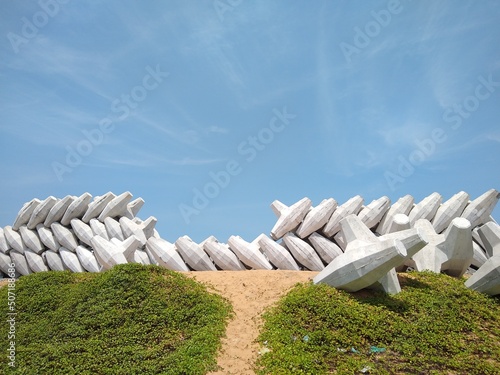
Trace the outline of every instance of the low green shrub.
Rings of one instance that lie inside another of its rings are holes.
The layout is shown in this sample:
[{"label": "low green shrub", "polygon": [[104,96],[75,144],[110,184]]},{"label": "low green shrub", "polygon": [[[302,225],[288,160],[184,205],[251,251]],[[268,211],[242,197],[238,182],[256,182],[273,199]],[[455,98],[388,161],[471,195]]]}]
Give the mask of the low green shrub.
[{"label": "low green shrub", "polygon": [[9,368],[7,355],[9,326],[5,321],[8,311],[8,287],[0,288],[0,315],[4,323],[0,324],[0,340],[2,351],[0,358],[0,373],[27,374],[128,374],[203,374],[216,368],[216,356],[231,308],[228,302],[221,297],[207,292],[204,286],[178,273],[154,266],[143,266],[135,264],[125,264],[101,274],[77,274],[66,272],[45,272],[22,277],[15,283],[16,323],[15,328],[16,368]]},{"label": "low green shrub", "polygon": [[382,292],[364,291],[351,294],[325,285],[299,284],[274,307],[264,314],[264,326],[258,341],[266,348],[257,363],[258,374],[396,374],[500,374],[500,299],[486,296],[468,289],[463,284],[463,280],[426,272],[422,273],[414,272],[402,277],[403,291],[393,297]]}]

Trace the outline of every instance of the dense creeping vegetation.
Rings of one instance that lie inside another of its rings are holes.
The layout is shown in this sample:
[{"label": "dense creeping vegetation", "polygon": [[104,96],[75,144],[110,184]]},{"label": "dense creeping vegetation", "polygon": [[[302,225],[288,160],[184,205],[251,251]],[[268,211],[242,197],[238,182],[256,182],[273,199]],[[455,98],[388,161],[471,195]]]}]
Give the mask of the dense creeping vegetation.
[{"label": "dense creeping vegetation", "polygon": [[[1,373],[26,374],[204,374],[216,368],[216,357],[227,321],[233,312],[229,303],[221,297],[208,292],[204,286],[178,273],[154,266],[126,264],[101,274],[58,272],[44,272],[23,277],[15,283],[15,324],[16,368],[10,369],[7,356],[9,324],[5,322],[9,310],[8,287],[0,288],[0,313],[4,322],[0,326],[0,342],[3,352],[0,356]],[[463,280],[437,274],[415,272],[400,276],[403,291],[393,296],[373,291],[347,293],[325,285],[299,284],[264,315],[264,326],[259,339],[262,346],[256,369],[261,374],[500,374],[500,298],[486,296],[463,287]]]},{"label": "dense creeping vegetation", "polygon": [[15,284],[15,308],[16,312],[15,339],[16,353],[14,370],[8,366],[7,349],[9,344],[8,335],[9,326],[5,321],[8,311],[7,286],[0,289],[0,314],[3,322],[0,326],[0,340],[2,351],[0,358],[0,372],[18,374],[111,374],[115,375],[148,374],[204,374],[216,368],[216,357],[228,318],[232,314],[230,304],[221,297],[207,292],[204,286],[178,273],[154,266],[143,266],[135,264],[119,265],[104,273],[43,272],[21,277]]},{"label": "dense creeping vegetation", "polygon": [[472,375],[500,374],[500,298],[487,296],[467,289],[463,284],[464,279],[457,279],[441,274],[412,272],[406,276],[400,275],[403,291],[393,297],[380,292],[366,291],[350,294],[325,285],[299,284],[274,307],[265,313],[263,330],[259,338],[262,347],[256,370],[261,374],[462,374]]}]

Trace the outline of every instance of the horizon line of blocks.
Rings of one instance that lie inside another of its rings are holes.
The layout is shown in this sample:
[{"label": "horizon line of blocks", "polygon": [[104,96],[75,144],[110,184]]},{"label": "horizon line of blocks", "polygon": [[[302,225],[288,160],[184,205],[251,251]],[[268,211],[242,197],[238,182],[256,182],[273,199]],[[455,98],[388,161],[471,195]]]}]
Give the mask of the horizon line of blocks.
[{"label": "horizon line of blocks", "polygon": [[289,207],[276,199],[270,206],[278,218],[269,235],[261,234],[250,243],[238,236],[230,236],[226,245],[212,236],[198,244],[185,235],[171,243],[161,237],[155,228],[157,219],[152,216],[145,220],[136,217],[144,202],[142,198],[133,199],[130,191],[117,195],[110,192],[93,198],[89,192],[78,197],[69,195],[61,199],[50,196],[44,200],[34,199],[23,205],[12,226],[0,227],[0,271],[15,278],[35,272],[70,270],[74,272],[103,272],[118,264],[131,263],[154,264],[176,271],[205,271],[261,269],[302,270],[321,271],[313,278],[313,283],[326,283],[339,289],[354,292],[365,288],[382,290],[393,295],[401,291],[396,273],[411,269],[422,271],[443,272],[455,277],[462,277],[468,269],[473,273],[465,282],[466,287],[491,295],[500,294],[500,225],[490,216],[500,197],[498,190],[492,189],[471,201],[467,193],[461,191],[444,202],[441,195],[435,192],[416,204],[412,195],[403,196],[392,205],[390,199],[384,196],[364,206],[364,199],[358,195],[340,205],[332,198],[326,199],[313,208],[310,198],[303,198]]}]

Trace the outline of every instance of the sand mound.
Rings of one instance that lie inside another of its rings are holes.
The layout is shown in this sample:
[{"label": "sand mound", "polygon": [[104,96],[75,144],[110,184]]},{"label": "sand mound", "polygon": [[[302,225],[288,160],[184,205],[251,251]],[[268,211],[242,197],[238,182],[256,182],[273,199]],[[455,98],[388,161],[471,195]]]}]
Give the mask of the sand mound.
[{"label": "sand mound", "polygon": [[183,274],[209,286],[209,289],[227,298],[233,305],[235,316],[233,320],[228,323],[226,338],[222,340],[222,348],[218,358],[219,371],[211,373],[215,375],[244,374],[254,374],[253,367],[258,356],[259,346],[255,341],[258,336],[261,325],[261,315],[265,309],[277,301],[297,283],[309,281],[319,272],[297,271],[276,271],[253,270],[249,271],[231,271],[183,272]]}]

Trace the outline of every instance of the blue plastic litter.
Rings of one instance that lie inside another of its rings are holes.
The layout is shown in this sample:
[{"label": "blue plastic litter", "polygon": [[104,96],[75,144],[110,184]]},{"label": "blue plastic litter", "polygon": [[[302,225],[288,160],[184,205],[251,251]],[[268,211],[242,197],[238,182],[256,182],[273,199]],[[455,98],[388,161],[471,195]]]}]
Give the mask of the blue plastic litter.
[{"label": "blue plastic litter", "polygon": [[386,348],[381,347],[371,346],[370,349],[370,353],[381,353],[386,351]]}]

